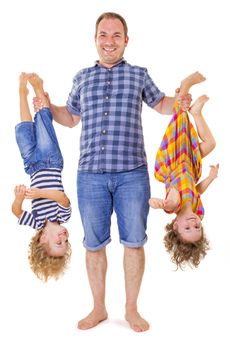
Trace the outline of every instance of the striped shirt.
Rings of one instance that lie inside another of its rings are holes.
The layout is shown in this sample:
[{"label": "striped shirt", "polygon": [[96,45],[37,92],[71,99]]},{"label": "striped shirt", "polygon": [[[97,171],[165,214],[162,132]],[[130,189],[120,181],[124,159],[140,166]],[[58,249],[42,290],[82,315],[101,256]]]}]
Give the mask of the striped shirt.
[{"label": "striped shirt", "polygon": [[[66,208],[56,202],[49,199],[40,198],[32,200],[32,212],[24,211],[18,222],[21,225],[26,225],[30,226],[35,229],[41,229],[45,224],[46,220],[53,222],[57,222],[60,224],[68,221],[71,215],[71,207]],[[36,187],[42,189],[46,189],[64,191],[61,176],[61,170],[52,168],[53,169],[48,169],[40,170],[35,173],[31,175],[31,187]]]},{"label": "striped shirt", "polygon": [[80,142],[80,150],[79,171],[102,172],[115,172],[132,170],[147,163],[144,142],[141,118],[142,106],[143,101],[152,108],[158,104],[164,95],[157,87],[148,74],[147,69],[131,65],[124,60],[111,68],[107,68],[102,66],[98,63],[92,67],[81,70],[73,79],[73,86],[67,102],[67,108],[70,113],[81,117],[82,127]]}]

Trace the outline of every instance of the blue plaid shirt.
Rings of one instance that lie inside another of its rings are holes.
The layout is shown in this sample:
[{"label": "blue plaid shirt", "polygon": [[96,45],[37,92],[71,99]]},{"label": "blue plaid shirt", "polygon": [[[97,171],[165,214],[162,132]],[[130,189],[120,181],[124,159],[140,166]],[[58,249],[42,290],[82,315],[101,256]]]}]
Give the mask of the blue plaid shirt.
[{"label": "blue plaid shirt", "polygon": [[67,102],[67,108],[70,113],[81,117],[82,127],[80,142],[80,149],[79,170],[93,172],[116,172],[132,170],[147,163],[144,142],[141,118],[142,106],[142,101],[152,108],[157,105],[164,95],[157,87],[149,76],[146,68],[142,68],[137,66],[133,66],[123,60],[111,68],[104,67],[97,63],[92,67],[84,69],[77,73],[73,80],[73,86]]}]

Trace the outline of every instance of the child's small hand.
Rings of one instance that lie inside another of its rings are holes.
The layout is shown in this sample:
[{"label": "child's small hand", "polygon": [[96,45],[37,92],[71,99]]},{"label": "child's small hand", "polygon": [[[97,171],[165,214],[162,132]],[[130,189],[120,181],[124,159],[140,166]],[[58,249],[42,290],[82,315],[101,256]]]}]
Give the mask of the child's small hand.
[{"label": "child's small hand", "polygon": [[165,204],[165,200],[164,199],[156,198],[150,198],[149,200],[149,204],[152,208],[157,209],[164,209]]},{"label": "child's small hand", "polygon": [[210,168],[209,178],[212,180],[215,179],[218,175],[219,168],[219,164],[215,165],[217,166],[212,165],[210,166],[211,170]]},{"label": "child's small hand", "polygon": [[41,197],[40,193],[40,189],[35,187],[30,188],[26,189],[25,198],[28,199],[34,199],[39,198]]},{"label": "child's small hand", "polygon": [[17,185],[14,190],[15,196],[16,198],[20,200],[24,200],[26,191],[26,186],[24,185]]}]

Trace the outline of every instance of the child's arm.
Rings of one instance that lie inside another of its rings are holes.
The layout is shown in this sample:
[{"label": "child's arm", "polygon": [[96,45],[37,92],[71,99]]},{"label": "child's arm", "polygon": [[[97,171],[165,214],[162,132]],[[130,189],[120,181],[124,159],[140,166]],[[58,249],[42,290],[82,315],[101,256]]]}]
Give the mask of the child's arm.
[{"label": "child's arm", "polygon": [[41,189],[34,187],[33,187],[26,190],[25,198],[28,199],[44,198],[52,200],[58,203],[64,207],[69,207],[70,203],[69,199],[63,191],[54,190],[46,189]]},{"label": "child's arm", "polygon": [[19,185],[17,186],[16,186],[14,191],[15,195],[15,198],[12,204],[12,211],[15,216],[19,218],[20,218],[24,210],[22,208],[22,204],[25,198],[26,188],[27,187],[23,185]]},{"label": "child's arm", "polygon": [[218,164],[215,166],[211,165],[210,168],[211,166],[210,172],[208,177],[207,177],[203,180],[196,186],[197,192],[201,194],[205,192],[205,191],[215,178],[218,176],[219,164]]},{"label": "child's arm", "polygon": [[166,199],[155,198],[151,198],[149,201],[149,204],[152,208],[157,209],[164,209],[165,211],[172,212],[177,208],[180,202],[180,195],[178,191],[174,188],[171,188]]},{"label": "child's arm", "polygon": [[178,206],[180,202],[180,195],[178,191],[173,187],[169,190],[169,192],[167,198],[165,199],[165,203],[164,210],[171,212],[173,212]]}]

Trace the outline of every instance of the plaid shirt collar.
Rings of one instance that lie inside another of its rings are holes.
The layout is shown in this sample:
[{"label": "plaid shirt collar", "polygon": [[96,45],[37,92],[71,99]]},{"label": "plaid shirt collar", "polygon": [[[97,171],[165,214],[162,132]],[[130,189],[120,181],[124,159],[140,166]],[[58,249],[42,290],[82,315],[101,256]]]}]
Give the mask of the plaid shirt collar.
[{"label": "plaid shirt collar", "polygon": [[[127,62],[123,57],[122,59],[111,67],[110,68],[114,68],[114,67],[122,65],[127,63]],[[94,67],[95,65],[95,67],[98,66],[104,68],[109,68],[107,67],[103,66],[98,59],[97,61],[96,59]]]}]

